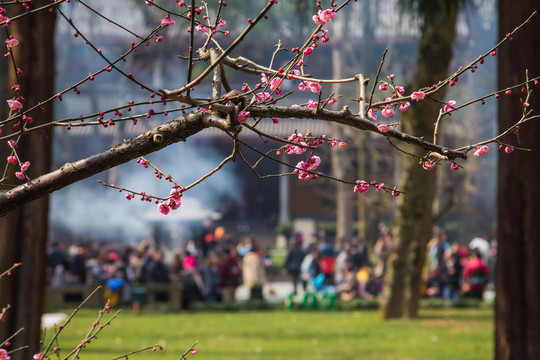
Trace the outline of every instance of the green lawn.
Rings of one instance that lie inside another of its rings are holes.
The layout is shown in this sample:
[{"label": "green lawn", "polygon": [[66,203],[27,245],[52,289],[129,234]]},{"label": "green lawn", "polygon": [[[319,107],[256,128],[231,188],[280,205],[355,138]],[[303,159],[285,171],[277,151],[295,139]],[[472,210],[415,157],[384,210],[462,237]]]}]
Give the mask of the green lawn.
[{"label": "green lawn", "polygon": [[[377,310],[323,312],[282,311],[213,313],[150,313],[134,314],[129,311],[121,312],[103,332],[85,348],[80,355],[81,359],[110,359],[144,347],[159,343],[165,348],[161,351],[152,351],[131,355],[128,359],[165,359],[176,360],[198,339],[198,355],[189,355],[187,359],[212,360],[273,359],[301,360],[330,359],[446,359],[492,359],[494,330],[493,311],[489,309],[439,309],[435,310],[422,310],[420,320],[379,321]],[[62,357],[82,340],[97,317],[98,311],[85,309],[81,311],[62,332],[59,342]]]}]

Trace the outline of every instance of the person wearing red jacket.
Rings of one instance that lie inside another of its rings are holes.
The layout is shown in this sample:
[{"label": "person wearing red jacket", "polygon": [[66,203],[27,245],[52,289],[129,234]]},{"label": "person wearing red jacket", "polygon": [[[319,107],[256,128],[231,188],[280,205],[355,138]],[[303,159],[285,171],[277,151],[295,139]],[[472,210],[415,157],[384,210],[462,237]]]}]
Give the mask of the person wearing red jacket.
[{"label": "person wearing red jacket", "polygon": [[489,280],[489,269],[485,262],[483,261],[479,251],[473,250],[466,264],[464,270],[464,298],[473,298],[482,299],[484,291],[485,290]]}]

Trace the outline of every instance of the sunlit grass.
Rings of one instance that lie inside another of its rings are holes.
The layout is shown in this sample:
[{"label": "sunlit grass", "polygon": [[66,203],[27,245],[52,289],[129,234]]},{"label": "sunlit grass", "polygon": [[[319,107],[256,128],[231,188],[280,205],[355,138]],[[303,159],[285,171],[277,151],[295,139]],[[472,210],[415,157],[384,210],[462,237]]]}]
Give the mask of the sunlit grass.
[{"label": "sunlit grass", "polygon": [[[199,353],[188,357],[201,360],[226,359],[241,360],[274,359],[301,360],[332,359],[492,359],[494,330],[493,311],[489,309],[440,309],[436,310],[423,310],[418,320],[379,321],[377,310],[356,311],[319,312],[285,311],[213,313],[148,313],[134,314],[129,311],[122,312],[81,354],[81,359],[110,359],[143,347],[159,344],[163,345],[164,350],[131,355],[129,359],[177,359],[197,340]],[[80,343],[97,316],[97,310],[84,309],[62,333],[60,338],[61,356]]]}]

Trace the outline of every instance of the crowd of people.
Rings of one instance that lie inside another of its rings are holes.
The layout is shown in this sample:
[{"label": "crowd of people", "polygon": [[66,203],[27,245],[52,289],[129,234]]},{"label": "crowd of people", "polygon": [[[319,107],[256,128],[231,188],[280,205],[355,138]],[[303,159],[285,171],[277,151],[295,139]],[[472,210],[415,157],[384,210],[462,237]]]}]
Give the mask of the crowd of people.
[{"label": "crowd of people", "polygon": [[[49,250],[48,285],[54,287],[72,284],[105,285],[107,297],[112,298],[115,302],[130,303],[134,300],[133,289],[136,285],[153,284],[169,284],[175,281],[181,281],[183,307],[187,308],[194,301],[234,302],[237,289],[241,285],[248,287],[250,299],[262,299],[265,285],[269,293],[273,292],[268,273],[278,273],[266,248],[257,243],[255,236],[249,235],[238,241],[221,227],[207,228],[198,241],[189,240],[184,247],[165,251],[152,239],[143,240],[135,246],[123,245],[118,243],[104,244],[78,244],[52,243]],[[338,247],[334,247],[326,238],[314,234],[308,239],[297,233],[291,235],[283,269],[291,278],[293,296],[302,293],[330,292],[344,300],[350,300],[358,297],[376,299],[382,295],[388,260],[392,249],[392,236],[386,227],[381,227],[380,235],[371,247],[358,237],[341,241]],[[481,298],[490,278],[490,267],[484,260],[493,258],[494,248],[484,239],[476,238],[467,246],[448,243],[446,234],[442,231],[429,243],[425,294],[429,297],[443,297],[447,299],[456,299],[463,296]]]}]

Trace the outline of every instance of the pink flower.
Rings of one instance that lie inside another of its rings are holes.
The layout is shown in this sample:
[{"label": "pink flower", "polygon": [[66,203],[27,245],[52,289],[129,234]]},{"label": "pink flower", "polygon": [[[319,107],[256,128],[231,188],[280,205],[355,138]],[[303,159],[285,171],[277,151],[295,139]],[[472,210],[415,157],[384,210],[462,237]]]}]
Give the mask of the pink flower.
[{"label": "pink flower", "polygon": [[379,90],[384,91],[385,91],[389,88],[387,88],[387,83],[383,83],[379,85]]},{"label": "pink flower", "polygon": [[287,79],[291,80],[294,79],[293,76],[299,76],[301,74],[299,70],[294,69],[289,71],[289,75],[290,75],[292,76],[287,76]]},{"label": "pink flower", "polygon": [[454,170],[458,170],[459,169],[459,165],[455,163],[453,163],[450,165],[450,169]]},{"label": "pink flower", "polygon": [[411,99],[415,101],[425,100],[425,93],[421,91],[417,91],[419,92],[413,92],[411,95]]},{"label": "pink flower", "polygon": [[368,112],[368,117],[373,118],[371,119],[375,120],[377,119],[377,115],[376,115],[374,110],[371,107]]},{"label": "pink flower", "polygon": [[482,147],[477,147],[473,155],[476,156],[484,156],[489,150],[490,149],[486,146],[480,146]]},{"label": "pink flower", "polygon": [[332,105],[338,101],[337,98],[331,98],[330,100],[329,98],[328,105]]},{"label": "pink flower", "polygon": [[199,352],[197,350],[193,349],[191,352],[192,355],[196,354]]},{"label": "pink flower", "polygon": [[206,32],[208,29],[204,26],[200,24],[196,27],[196,30],[199,32]]},{"label": "pink flower", "polygon": [[12,164],[17,164],[17,158],[14,156],[8,156],[7,161]]},{"label": "pink flower", "polygon": [[392,117],[394,115],[394,111],[390,105],[387,105],[381,112],[381,114],[385,117]]},{"label": "pink flower", "polygon": [[308,82],[309,90],[310,88],[311,92],[316,93],[320,92],[322,90],[322,86],[319,83],[315,82]]},{"label": "pink flower", "polygon": [[456,101],[455,100],[451,100],[447,102],[447,103],[444,107],[443,111],[446,112],[452,111],[456,105]]},{"label": "pink flower", "polygon": [[8,354],[7,350],[3,349],[0,349],[0,360],[10,360],[10,356],[8,356]]},{"label": "pink flower", "polygon": [[182,195],[183,191],[181,188],[173,187],[170,192],[170,193],[169,197],[175,200],[180,201],[180,199]]},{"label": "pink flower", "polygon": [[345,142],[341,141],[338,146],[341,148],[345,148],[349,145]]},{"label": "pink flower", "polygon": [[281,88],[280,90],[282,83],[282,79],[277,77],[274,77],[270,82],[270,88],[271,90],[276,92],[277,95],[281,94]]},{"label": "pink flower", "polygon": [[5,40],[6,45],[8,49],[13,48],[13,47],[18,45],[19,43],[18,39],[12,38],[10,39]]},{"label": "pink flower", "polygon": [[279,119],[277,118],[272,118],[272,120],[274,124],[278,124],[279,123]]},{"label": "pink flower", "polygon": [[370,185],[365,181],[363,181],[357,180],[355,185],[353,191],[354,192],[364,193],[368,191]]},{"label": "pink flower", "polygon": [[318,105],[318,103],[313,101],[310,99],[306,105],[306,107],[311,108],[316,108]]},{"label": "pink flower", "polygon": [[432,170],[436,164],[433,160],[427,160],[422,162],[422,165],[425,170]]},{"label": "pink flower", "polygon": [[407,102],[400,104],[399,109],[399,110],[403,112],[407,110],[410,106],[410,103],[408,102]]},{"label": "pink flower", "polygon": [[21,165],[21,171],[24,172],[29,168],[30,164],[30,163],[31,162],[27,161],[22,164]]},{"label": "pink flower", "polygon": [[224,27],[228,24],[227,23],[225,20],[221,19],[219,23],[216,25],[219,27]]},{"label": "pink flower", "polygon": [[391,193],[392,196],[396,197],[400,195],[400,191],[396,188],[398,187],[394,187],[394,188]]},{"label": "pink flower", "polygon": [[335,18],[336,14],[334,10],[330,8],[330,9],[323,10],[319,10],[317,15],[312,16],[313,21],[319,25],[323,25],[325,23],[329,22]]},{"label": "pink flower", "polygon": [[23,172],[16,172],[15,174],[18,179],[23,180],[25,179],[25,176]]},{"label": "pink flower", "polygon": [[308,56],[312,54],[313,52],[313,47],[308,47],[303,51],[303,55],[306,56]]},{"label": "pink flower", "polygon": [[175,21],[170,19],[168,15],[166,18],[161,20],[162,27],[163,26],[169,26],[175,24]]},{"label": "pink flower", "polygon": [[[0,27],[2,27],[6,26],[10,24],[10,19],[2,14],[0,12],[0,23],[1,23]],[[0,360],[2,360],[1,357]]]},{"label": "pink flower", "polygon": [[380,183],[376,185],[376,189],[378,193],[379,192],[384,189],[384,183]]},{"label": "pink flower", "polygon": [[308,90],[309,88],[309,82],[303,81],[299,84],[299,87],[298,85],[299,90],[304,91]]},{"label": "pink flower", "polygon": [[505,153],[511,153],[515,150],[514,147],[510,146],[506,146],[505,149]]},{"label": "pink flower", "polygon": [[405,90],[403,86],[395,86],[395,88],[399,94],[404,94]]},{"label": "pink flower", "polygon": [[166,215],[170,212],[170,209],[166,202],[161,202],[158,206],[159,211],[163,214]]},{"label": "pink flower", "polygon": [[179,208],[181,204],[180,199],[176,200],[172,198],[171,197],[168,201],[168,205],[171,210],[175,210]]},{"label": "pink flower", "polygon": [[387,133],[389,130],[388,126],[386,124],[382,124],[378,126],[378,130],[383,133]]},{"label": "pink flower", "polygon": [[242,113],[238,114],[238,119],[239,123],[245,123],[249,117],[250,116],[250,112],[248,111],[244,111],[246,112],[240,112]]},{"label": "pink flower", "polygon": [[12,111],[16,111],[23,108],[23,106],[20,101],[14,100],[7,100],[8,105]]}]

